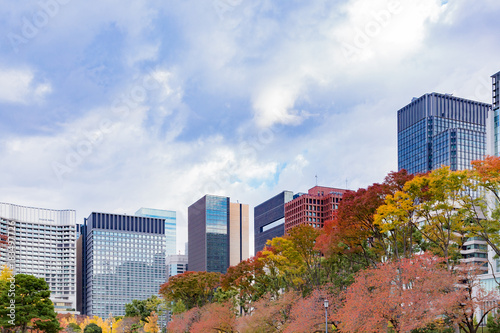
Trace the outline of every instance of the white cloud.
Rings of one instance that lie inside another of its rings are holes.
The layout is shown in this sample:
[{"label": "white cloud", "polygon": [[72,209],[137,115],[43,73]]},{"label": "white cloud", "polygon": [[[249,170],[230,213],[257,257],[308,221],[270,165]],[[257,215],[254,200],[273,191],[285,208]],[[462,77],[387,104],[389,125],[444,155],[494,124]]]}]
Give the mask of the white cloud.
[{"label": "white cloud", "polygon": [[50,83],[35,83],[34,80],[35,75],[32,71],[25,69],[5,69],[0,68],[0,102],[14,103],[19,104],[30,104],[35,101],[39,101],[52,91]]}]

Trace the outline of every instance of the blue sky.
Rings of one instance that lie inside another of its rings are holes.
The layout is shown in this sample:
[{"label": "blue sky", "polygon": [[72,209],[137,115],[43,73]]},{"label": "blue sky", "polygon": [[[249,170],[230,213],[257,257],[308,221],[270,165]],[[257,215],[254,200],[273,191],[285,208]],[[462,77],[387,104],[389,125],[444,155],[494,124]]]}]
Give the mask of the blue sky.
[{"label": "blue sky", "polygon": [[396,111],[418,96],[435,91],[486,102],[492,101],[490,75],[500,70],[499,2],[494,0],[474,1],[409,0],[299,1],[234,0],[130,1],[100,1],[52,0],[9,2],[2,0],[0,10],[0,143],[1,202],[58,209],[76,209],[79,222],[93,211],[133,214],[140,206],[178,211],[178,250],[185,249],[187,207],[206,193],[231,196],[232,200],[255,205],[284,190],[303,192],[314,185],[317,174],[319,185],[357,188],[381,181],[388,172],[397,168]]}]

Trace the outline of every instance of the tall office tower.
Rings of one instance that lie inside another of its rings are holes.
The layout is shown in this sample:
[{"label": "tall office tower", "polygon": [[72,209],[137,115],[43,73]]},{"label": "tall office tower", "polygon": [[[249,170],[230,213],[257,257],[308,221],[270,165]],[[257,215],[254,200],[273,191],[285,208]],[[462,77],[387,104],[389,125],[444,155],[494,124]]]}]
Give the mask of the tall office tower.
[{"label": "tall office tower", "polygon": [[293,192],[289,191],[284,191],[279,194],[254,207],[254,240],[255,254],[263,249],[267,241],[275,237],[282,237],[285,233],[285,204],[293,199]]},{"label": "tall office tower", "polygon": [[189,270],[194,271],[202,271],[226,273],[228,267],[248,258],[248,240],[249,236],[248,217],[248,205],[242,204],[231,204],[229,197],[225,197],[210,195],[206,195],[188,207],[188,260]]},{"label": "tall office tower", "polygon": [[176,212],[174,211],[157,209],[147,208],[141,208],[134,214],[137,216],[158,218],[165,219],[165,226],[166,248],[166,255],[176,255]]},{"label": "tall office tower", "polygon": [[7,235],[12,243],[8,248],[0,248],[0,265],[8,265],[13,269],[15,274],[27,274],[46,279],[51,291],[51,299],[57,312],[67,312],[76,308],[76,255],[75,251],[76,231],[76,212],[72,210],[56,210],[21,206],[7,203],[0,203],[0,234]]},{"label": "tall office tower", "polygon": [[161,284],[166,281],[165,262],[165,219],[101,213],[92,212],[85,221],[86,234],[83,240],[83,260],[87,262],[83,274],[85,278],[82,290],[85,291],[82,298],[83,307],[82,313],[91,316],[96,315],[106,319],[111,314],[115,316],[121,316],[125,314],[125,304],[130,303],[133,299],[142,300],[146,299],[153,295],[157,295]]},{"label": "tall office tower", "polygon": [[186,255],[169,255],[166,259],[166,268],[167,280],[172,276],[173,276],[184,273],[188,270],[188,256]]},{"label": "tall office tower", "polygon": [[495,156],[500,156],[500,72],[495,73],[497,74],[492,75],[492,105],[494,116],[494,120],[493,124],[494,128],[493,132],[494,132],[493,142],[494,148],[494,152],[493,152]]},{"label": "tall office tower", "polygon": [[329,187],[315,186],[309,190],[307,194],[301,194],[295,195],[293,200],[286,203],[285,206],[285,235],[295,226],[303,224],[307,224],[316,228],[321,228],[324,226],[324,222],[333,219],[335,213],[342,199],[343,194],[347,191],[344,189],[331,188]]},{"label": "tall office tower", "polygon": [[483,158],[486,152],[487,119],[491,110],[490,104],[459,98],[446,94],[430,93],[418,98],[414,98],[412,102],[398,111],[398,169],[405,169],[410,173],[424,173],[445,165],[450,166],[451,170],[463,170],[471,167],[471,161]]}]

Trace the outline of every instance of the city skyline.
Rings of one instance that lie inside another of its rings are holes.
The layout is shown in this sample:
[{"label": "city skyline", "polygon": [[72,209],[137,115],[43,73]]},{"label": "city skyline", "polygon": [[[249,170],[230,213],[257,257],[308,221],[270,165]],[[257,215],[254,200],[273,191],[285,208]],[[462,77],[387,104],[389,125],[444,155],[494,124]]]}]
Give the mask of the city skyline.
[{"label": "city skyline", "polygon": [[3,195],[0,201],[27,206],[76,210],[78,224],[93,211],[133,215],[138,208],[145,207],[177,211],[177,250],[182,250],[187,239],[187,206],[205,194],[224,195],[253,207],[285,190],[296,192],[314,186],[316,174],[320,185],[354,189],[382,181],[388,172],[397,170],[397,111],[424,93],[437,92],[491,104],[491,76],[500,70],[497,55],[499,51],[498,18],[500,4],[491,0],[476,3],[437,1],[338,1],[334,3],[253,2],[221,0],[208,1],[133,2],[124,9],[116,2],[85,2],[49,0],[38,3],[9,3],[2,7],[0,62],[0,155]]}]

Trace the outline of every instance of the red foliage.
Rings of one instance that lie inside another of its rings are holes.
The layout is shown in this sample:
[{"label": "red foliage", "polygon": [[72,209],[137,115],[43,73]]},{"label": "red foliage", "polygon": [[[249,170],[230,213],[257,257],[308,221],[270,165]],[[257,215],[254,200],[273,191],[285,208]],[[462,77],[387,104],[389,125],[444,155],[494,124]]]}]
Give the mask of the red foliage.
[{"label": "red foliage", "polygon": [[375,183],[366,189],[359,189],[355,192],[350,190],[344,194],[335,219],[331,221],[327,221],[323,229],[323,233],[317,238],[317,248],[321,250],[326,256],[338,253],[359,253],[363,251],[363,246],[368,241],[370,246],[376,247],[377,240],[381,238],[377,228],[374,224],[374,216],[378,207],[384,204],[385,196],[402,189],[406,181],[410,180],[414,177],[408,174],[405,169],[398,172],[392,172],[387,176],[382,184]]},{"label": "red foliage", "polygon": [[199,321],[201,314],[200,308],[196,307],[183,313],[176,315],[172,316],[172,321],[169,322],[167,328],[167,332],[172,333],[181,333],[190,332],[191,326],[195,323]]},{"label": "red foliage", "polygon": [[354,283],[347,289],[345,303],[336,315],[336,320],[341,322],[340,327],[342,331],[355,332],[387,332],[389,323],[396,332],[405,332],[424,327],[449,310],[456,304],[458,294],[455,290],[455,286],[458,281],[457,275],[452,271],[447,270],[442,258],[425,255],[420,255],[410,259],[402,259],[396,262],[389,262],[381,264],[376,268],[372,268],[359,272]]},{"label": "red foliage", "polygon": [[229,303],[219,304],[221,303],[213,303],[205,306],[201,309],[201,313],[200,317],[198,321],[192,324],[190,331],[194,333],[199,332],[199,333],[212,332],[234,332],[236,324],[236,316],[234,307]]}]

